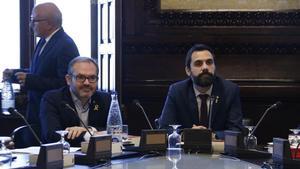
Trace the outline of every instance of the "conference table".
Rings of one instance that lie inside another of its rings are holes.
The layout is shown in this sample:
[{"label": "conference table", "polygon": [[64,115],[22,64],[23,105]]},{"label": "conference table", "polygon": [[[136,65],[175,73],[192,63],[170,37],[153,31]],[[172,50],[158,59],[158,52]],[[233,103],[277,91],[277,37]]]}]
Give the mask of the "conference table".
[{"label": "conference table", "polygon": [[[105,163],[101,163],[95,166],[75,165],[67,169],[79,169],[96,168],[123,169],[202,169],[200,168],[207,169],[260,169],[263,162],[269,159],[239,159],[235,157],[228,156],[222,155],[224,148],[223,142],[212,142],[213,154],[187,153],[182,152],[180,153],[172,153],[172,158],[170,158],[170,151],[166,151],[165,153],[152,153],[148,154],[142,153],[134,153],[122,152],[128,155],[118,155],[114,154],[112,160]],[[29,165],[29,153],[17,153],[18,151],[12,154],[15,158],[12,163],[11,168],[23,168]],[[139,145],[140,137],[132,137],[131,140],[135,145]],[[31,146],[28,152],[32,152]],[[175,161],[170,161],[173,159]]]},{"label": "conference table", "polygon": [[170,161],[167,156],[162,156],[133,160],[131,160],[116,162],[111,165],[102,167],[104,168],[119,169],[119,168],[126,169],[168,169],[202,169],[200,168],[207,169],[260,169],[261,167],[257,165],[251,163],[227,156],[214,155],[200,154],[182,154],[180,159],[175,166],[174,162]]},{"label": "conference table", "polygon": [[[181,153],[181,155],[177,156],[176,160],[177,160],[176,164],[169,159],[167,154],[165,155],[156,155],[150,154],[146,155],[142,155],[131,158],[120,159],[112,160],[109,162],[100,164],[96,166],[92,166],[92,168],[115,169],[177,169],[202,169],[200,168],[207,169],[258,169],[262,168],[259,165],[242,160],[234,157],[226,156],[219,154],[189,154]],[[24,154],[14,154],[15,158],[10,168],[21,168],[25,167],[29,165],[29,160],[28,155]],[[71,169],[84,169],[91,168],[90,166],[77,165],[67,168]]]}]

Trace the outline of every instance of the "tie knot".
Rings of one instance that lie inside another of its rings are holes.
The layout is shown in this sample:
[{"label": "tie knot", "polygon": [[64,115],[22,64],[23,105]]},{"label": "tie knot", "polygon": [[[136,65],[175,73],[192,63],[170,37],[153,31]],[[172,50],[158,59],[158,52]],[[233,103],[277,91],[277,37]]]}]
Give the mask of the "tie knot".
[{"label": "tie knot", "polygon": [[199,94],[200,99],[203,100],[207,100],[207,99],[209,95],[207,94]]}]

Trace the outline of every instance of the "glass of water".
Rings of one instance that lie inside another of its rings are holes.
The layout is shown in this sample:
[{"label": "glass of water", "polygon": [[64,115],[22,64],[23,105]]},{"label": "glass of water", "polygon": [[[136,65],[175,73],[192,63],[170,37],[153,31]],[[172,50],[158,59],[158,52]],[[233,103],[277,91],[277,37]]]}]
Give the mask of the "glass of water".
[{"label": "glass of water", "polygon": [[178,169],[177,166],[178,161],[181,160],[182,149],[180,148],[176,148],[178,149],[168,149],[167,152],[167,156],[168,160],[172,162],[173,165],[172,169]]},{"label": "glass of water", "polygon": [[63,147],[64,153],[69,153],[70,151],[70,144],[66,141],[64,137],[65,137],[66,134],[68,134],[68,131],[64,130],[59,130],[55,132],[61,136],[61,138],[59,142],[60,143],[64,146]]},{"label": "glass of water", "polygon": [[122,141],[124,142],[128,141],[128,125],[124,124],[126,125],[122,125]]}]

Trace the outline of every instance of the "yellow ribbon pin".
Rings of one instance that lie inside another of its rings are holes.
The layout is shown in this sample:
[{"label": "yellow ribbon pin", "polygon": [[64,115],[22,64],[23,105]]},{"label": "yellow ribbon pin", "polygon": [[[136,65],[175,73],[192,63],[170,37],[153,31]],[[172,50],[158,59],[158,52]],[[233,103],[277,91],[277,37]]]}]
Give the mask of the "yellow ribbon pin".
[{"label": "yellow ribbon pin", "polygon": [[94,111],[98,111],[99,109],[99,105],[95,105],[94,107]]}]

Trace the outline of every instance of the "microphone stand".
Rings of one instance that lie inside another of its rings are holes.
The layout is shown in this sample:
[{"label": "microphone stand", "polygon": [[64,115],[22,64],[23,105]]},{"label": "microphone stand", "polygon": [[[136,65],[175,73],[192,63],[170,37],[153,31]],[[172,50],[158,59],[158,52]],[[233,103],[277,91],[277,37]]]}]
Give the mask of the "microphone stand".
[{"label": "microphone stand", "polygon": [[93,135],[89,130],[88,128],[80,118],[78,115],[77,111],[68,104],[66,102],[65,106],[74,112],[76,117],[78,118],[80,122],[90,135],[90,136],[94,136]]},{"label": "microphone stand", "polygon": [[149,126],[150,126],[151,130],[153,130],[153,128],[146,113],[143,107],[138,100],[134,100],[135,105],[137,105],[142,111],[146,119]]},{"label": "microphone stand", "polygon": [[40,145],[42,145],[42,143],[35,132],[32,128],[31,126],[22,114],[17,111],[17,110],[13,108],[9,108],[9,112],[13,113],[11,112],[13,112],[22,118],[25,123],[29,128],[31,132]]},{"label": "microphone stand", "polygon": [[215,99],[215,97],[214,96],[210,96],[209,99],[209,122],[208,129],[211,130],[211,125],[212,111],[212,106]]},{"label": "microphone stand", "polygon": [[215,101],[216,103],[219,98],[219,96],[209,96],[208,100],[209,98],[209,122],[208,129],[211,130],[211,126],[212,116],[212,110],[213,104]]},{"label": "microphone stand", "polygon": [[257,128],[260,124],[268,112],[272,109],[277,107],[282,103],[279,101],[277,102],[268,108],[266,110],[263,115],[259,120],[257,124],[256,124],[254,128],[251,132],[248,137],[253,135]]}]

